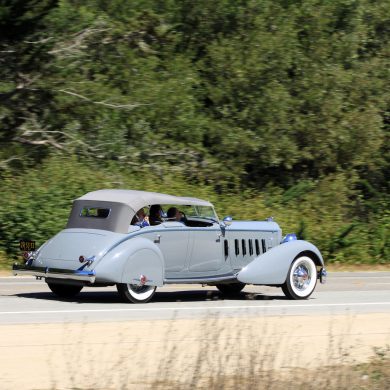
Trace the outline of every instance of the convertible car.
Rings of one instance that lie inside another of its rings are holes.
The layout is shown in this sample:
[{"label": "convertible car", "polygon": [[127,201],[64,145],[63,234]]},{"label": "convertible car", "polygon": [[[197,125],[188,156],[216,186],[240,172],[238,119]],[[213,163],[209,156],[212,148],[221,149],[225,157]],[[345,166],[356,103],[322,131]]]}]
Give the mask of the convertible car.
[{"label": "convertible car", "polygon": [[[262,221],[235,221],[230,217],[219,220],[212,204],[199,198],[179,197],[157,193],[131,190],[100,190],[88,193],[74,201],[66,228],[42,245],[38,250],[25,253],[25,265],[13,264],[14,275],[34,275],[40,279],[44,278],[50,289],[59,297],[68,298],[75,296],[85,286],[116,286],[121,297],[128,302],[143,303],[150,300],[158,287],[168,284],[196,283],[215,286],[224,294],[237,294],[248,284],[274,286],[280,287],[289,299],[306,299],[313,293],[318,279],[324,283],[326,274],[322,254],[312,243],[297,239],[293,233],[282,238],[281,228],[272,218]],[[150,216],[150,223],[138,220],[145,210]],[[157,219],[152,220],[152,210],[158,211]],[[175,216],[169,217],[168,209],[174,210]]]}]

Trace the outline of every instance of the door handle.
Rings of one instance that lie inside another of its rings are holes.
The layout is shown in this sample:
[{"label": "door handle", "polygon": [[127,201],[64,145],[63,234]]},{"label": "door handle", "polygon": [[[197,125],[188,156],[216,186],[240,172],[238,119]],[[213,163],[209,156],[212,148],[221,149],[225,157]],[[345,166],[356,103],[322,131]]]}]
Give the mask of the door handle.
[{"label": "door handle", "polygon": [[156,237],[156,240],[155,238],[154,243],[160,243],[161,239],[161,235],[158,234]]}]

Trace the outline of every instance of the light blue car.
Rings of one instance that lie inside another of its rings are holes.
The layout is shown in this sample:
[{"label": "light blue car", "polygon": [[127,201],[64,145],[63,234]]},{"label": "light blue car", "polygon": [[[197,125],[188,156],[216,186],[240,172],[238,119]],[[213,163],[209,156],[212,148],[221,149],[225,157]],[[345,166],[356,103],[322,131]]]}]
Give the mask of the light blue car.
[{"label": "light blue car", "polygon": [[[167,284],[202,284],[215,286],[224,294],[238,294],[247,284],[262,285],[281,287],[285,295],[291,299],[306,299],[313,293],[318,279],[325,281],[326,272],[320,251],[311,243],[299,240],[292,234],[282,238],[282,232],[278,224],[271,219],[263,221],[234,221],[229,217],[219,220],[212,204],[201,199],[134,190],[99,190],[87,194],[75,200],[66,228],[42,245],[37,251],[27,253],[25,265],[14,264],[12,272],[16,275],[34,275],[39,279],[44,278],[50,289],[59,297],[68,298],[75,296],[85,286],[97,287],[116,285],[120,296],[128,302],[145,303],[152,298],[157,288]],[[143,212],[151,215],[143,220]]]}]

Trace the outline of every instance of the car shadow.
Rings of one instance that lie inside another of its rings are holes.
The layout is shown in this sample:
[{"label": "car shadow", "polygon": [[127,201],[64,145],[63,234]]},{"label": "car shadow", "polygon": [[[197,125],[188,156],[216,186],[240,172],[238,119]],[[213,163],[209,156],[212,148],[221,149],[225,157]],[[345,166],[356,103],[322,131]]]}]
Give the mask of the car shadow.
[{"label": "car shadow", "polygon": [[233,301],[254,300],[265,300],[286,299],[286,296],[276,295],[267,295],[259,293],[247,292],[243,291],[237,294],[231,295],[225,295],[220,292],[216,290],[187,290],[171,292],[157,292],[153,298],[153,302],[184,302],[207,301],[228,301],[235,300]]},{"label": "car shadow", "polygon": [[[191,290],[161,291],[157,290],[150,303],[189,302],[224,301],[255,301],[278,300],[286,300],[287,298],[283,295],[268,295],[259,293],[247,292],[243,291],[238,294],[232,295],[225,295],[217,290],[212,290],[203,288],[198,290]],[[60,298],[51,292],[42,292],[20,293],[13,295],[21,298],[39,300],[72,302],[82,304],[98,304],[127,303],[122,301],[119,295],[116,291],[96,291],[86,290],[79,293],[76,297],[69,299]]]}]

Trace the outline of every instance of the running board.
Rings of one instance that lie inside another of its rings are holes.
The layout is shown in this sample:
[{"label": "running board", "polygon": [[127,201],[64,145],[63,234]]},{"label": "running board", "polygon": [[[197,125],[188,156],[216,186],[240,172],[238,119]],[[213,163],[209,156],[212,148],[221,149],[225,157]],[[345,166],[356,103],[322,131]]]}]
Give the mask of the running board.
[{"label": "running board", "polygon": [[221,282],[237,282],[237,279],[236,274],[227,274],[229,275],[224,275],[212,277],[205,278],[205,277],[183,278],[170,278],[164,279],[164,284],[183,284],[181,283],[188,284],[192,283],[195,284],[208,284],[213,283],[213,284]]}]

